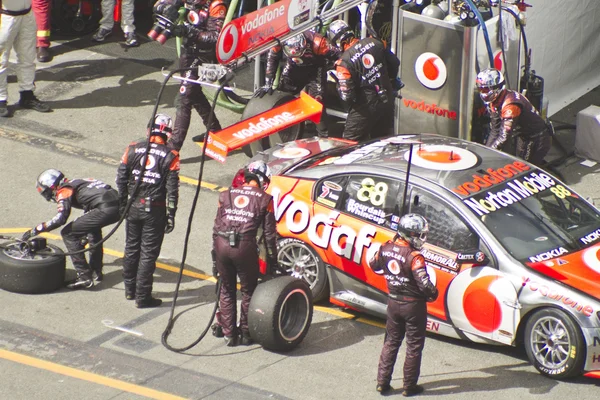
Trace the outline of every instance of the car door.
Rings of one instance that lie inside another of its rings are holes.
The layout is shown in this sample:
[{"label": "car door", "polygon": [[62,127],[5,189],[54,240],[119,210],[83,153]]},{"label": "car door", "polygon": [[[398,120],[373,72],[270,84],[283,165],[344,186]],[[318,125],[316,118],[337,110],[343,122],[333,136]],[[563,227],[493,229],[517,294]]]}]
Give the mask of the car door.
[{"label": "car door", "polygon": [[[447,322],[467,335],[473,334],[477,336],[509,344],[515,337],[518,317],[516,305],[516,292],[513,285],[497,268],[488,248],[481,240],[475,229],[455,210],[451,203],[437,195],[420,187],[411,186],[409,211],[423,215],[429,223],[429,232],[426,244],[422,252],[426,259],[429,274],[435,282],[440,294],[436,301],[428,304],[428,313],[439,320]],[[478,339],[471,336],[472,341]]]}]

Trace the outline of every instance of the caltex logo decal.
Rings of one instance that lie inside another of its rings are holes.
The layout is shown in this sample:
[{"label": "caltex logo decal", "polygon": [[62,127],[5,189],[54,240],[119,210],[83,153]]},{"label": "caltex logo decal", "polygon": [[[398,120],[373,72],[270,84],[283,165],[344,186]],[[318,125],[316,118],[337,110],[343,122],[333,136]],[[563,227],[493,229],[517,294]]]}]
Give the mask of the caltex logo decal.
[{"label": "caltex logo decal", "polygon": [[441,87],[445,84],[447,77],[447,70],[445,64],[441,58],[435,54],[430,52],[426,52],[417,57],[415,64],[415,72],[417,77],[421,84],[430,89],[437,89]]}]

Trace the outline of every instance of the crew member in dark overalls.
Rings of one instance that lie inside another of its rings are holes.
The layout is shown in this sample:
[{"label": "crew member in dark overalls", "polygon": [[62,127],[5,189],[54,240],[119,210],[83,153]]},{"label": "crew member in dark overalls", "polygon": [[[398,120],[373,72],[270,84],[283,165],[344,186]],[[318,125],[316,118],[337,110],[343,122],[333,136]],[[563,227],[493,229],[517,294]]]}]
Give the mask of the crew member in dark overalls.
[{"label": "crew member in dark overalls", "polygon": [[[268,52],[265,76],[265,86],[258,91],[257,95],[261,97],[268,92],[272,92],[272,88],[280,61],[285,56],[285,63],[282,71],[277,89],[297,95],[303,89],[311,96],[323,104],[327,81],[327,70],[339,57],[340,51],[329,43],[327,38],[313,31],[307,31],[289,39],[281,45],[274,47]],[[327,115],[323,107],[320,123],[316,125],[318,136],[328,138]]]},{"label": "crew member in dark overalls", "polygon": [[65,224],[70,216],[72,208],[84,209],[84,214],[66,225],[60,232],[68,252],[81,252],[84,248],[84,241],[89,242],[89,264],[83,252],[70,255],[78,277],[66,285],[70,289],[87,289],[93,286],[93,279],[99,282],[103,279],[103,244],[98,244],[102,239],[102,228],[119,220],[119,201],[117,191],[101,181],[94,179],[66,179],[62,172],[54,169],[48,169],[39,175],[36,186],[39,193],[48,201],[53,201],[57,203],[58,213],[50,220],[40,224],[24,234],[20,240],[24,241],[43,232],[49,232]]},{"label": "crew member in dark overalls", "polygon": [[506,88],[504,77],[499,70],[491,68],[482,71],[477,75],[476,82],[481,98],[486,105],[490,118],[490,132],[485,145],[491,148],[501,150],[509,143],[514,136],[517,140],[515,150],[515,155],[538,166],[543,166],[544,159],[551,147],[551,133],[550,128],[527,98],[518,92]]},{"label": "crew member in dark overalls", "polygon": [[123,213],[129,198],[133,195],[139,178],[143,171],[142,181],[136,194],[127,216],[126,231],[126,241],[123,264],[123,274],[126,299],[131,300],[135,299],[137,308],[159,307],[163,300],[152,297],[153,276],[165,233],[173,232],[178,199],[180,162],[178,152],[169,148],[166,143],[172,132],[172,118],[163,114],[157,114],[148,132],[151,144],[144,171],[141,167],[147,145],[145,141],[129,145],[122,158],[117,174],[116,182],[119,193],[121,213]]},{"label": "crew member in dark overalls", "polygon": [[[198,80],[198,66],[204,63],[216,63],[216,43],[220,32],[223,26],[227,10],[227,2],[223,0],[185,0],[185,6],[188,10],[187,19],[183,24],[177,25],[173,28],[172,35],[184,37],[179,62],[179,68],[194,68],[185,72],[182,77],[193,80]],[[211,105],[202,90],[202,85],[182,81],[180,88],[179,103],[178,103],[173,134],[168,144],[174,149],[179,151],[183,145],[190,124],[192,107],[198,112],[208,130],[214,132],[221,130],[220,123],[215,114],[209,127],[209,118],[211,111]],[[194,136],[193,141],[203,141],[204,134]]]},{"label": "crew member in dark overalls", "polygon": [[[221,282],[221,287],[219,295],[220,323],[227,346],[236,346],[239,339],[242,345],[248,345],[252,343],[249,333],[248,322],[248,310],[251,298],[257,285],[259,273],[259,261],[256,238],[259,227],[263,227],[267,250],[267,265],[271,271],[276,265],[276,225],[273,208],[273,197],[265,192],[270,182],[271,176],[269,167],[263,161],[254,161],[244,169],[244,185],[220,193],[218,207],[213,230],[213,255]],[[236,275],[239,276],[242,296],[239,325],[240,333],[236,328],[237,313],[236,296]]]},{"label": "crew member in dark overalls", "polygon": [[399,221],[398,233],[394,239],[384,244],[370,261],[369,265],[375,273],[383,275],[386,279],[389,293],[385,339],[379,362],[376,391],[385,394],[391,390],[390,384],[398,351],[406,335],[406,354],[404,366],[404,396],[410,396],[423,392],[422,386],[417,385],[425,339],[427,319],[427,302],[436,300],[439,291],[431,281],[425,267],[425,260],[420,251],[426,239],[428,224],[425,218],[417,214],[405,214]]},{"label": "crew member in dark overalls", "polygon": [[338,82],[338,91],[342,100],[348,103],[350,107],[343,134],[343,138],[350,140],[363,141],[373,138],[394,135],[394,102],[397,92],[403,85],[397,77],[400,62],[396,56],[388,50],[380,40],[370,37],[358,40],[345,22],[341,20],[336,20],[331,23],[328,30],[328,36],[331,43],[343,52],[340,58],[336,63],[336,74]]}]

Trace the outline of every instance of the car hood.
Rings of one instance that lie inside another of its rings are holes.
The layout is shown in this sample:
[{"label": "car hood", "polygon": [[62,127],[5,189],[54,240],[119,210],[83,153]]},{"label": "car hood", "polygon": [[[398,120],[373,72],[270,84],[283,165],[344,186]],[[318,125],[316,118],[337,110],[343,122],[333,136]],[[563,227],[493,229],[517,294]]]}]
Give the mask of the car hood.
[{"label": "car hood", "polygon": [[553,279],[600,300],[600,244],[595,245],[579,251],[543,261],[539,262],[531,262],[525,263],[531,268]]},{"label": "car hood", "polygon": [[261,160],[267,163],[271,170],[272,174],[278,175],[299,162],[312,156],[334,148],[350,146],[356,142],[333,138],[316,138],[301,139],[291,142],[283,143],[266,150],[253,157],[251,161],[257,160]]}]

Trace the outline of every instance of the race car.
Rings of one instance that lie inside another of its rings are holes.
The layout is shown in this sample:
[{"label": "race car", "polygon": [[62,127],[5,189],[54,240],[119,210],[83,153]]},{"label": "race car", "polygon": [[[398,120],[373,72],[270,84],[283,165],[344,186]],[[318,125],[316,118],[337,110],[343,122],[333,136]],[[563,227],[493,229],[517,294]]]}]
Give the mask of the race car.
[{"label": "race car", "polygon": [[472,142],[433,134],[418,134],[382,138],[359,144],[337,139],[304,139],[279,145],[255,156],[270,165],[273,177],[268,190],[273,197],[279,237],[277,261],[289,271],[301,276],[309,283],[316,301],[328,299],[334,304],[380,317],[386,316],[387,288],[385,279],[368,268],[368,261],[382,244],[395,236],[400,216],[406,213],[419,213],[429,221],[430,230],[423,252],[429,274],[441,293],[436,301],[428,304],[428,330],[438,334],[480,343],[524,346],[531,363],[544,375],[561,379],[583,374],[600,378],[600,212],[561,181],[532,164]]}]

